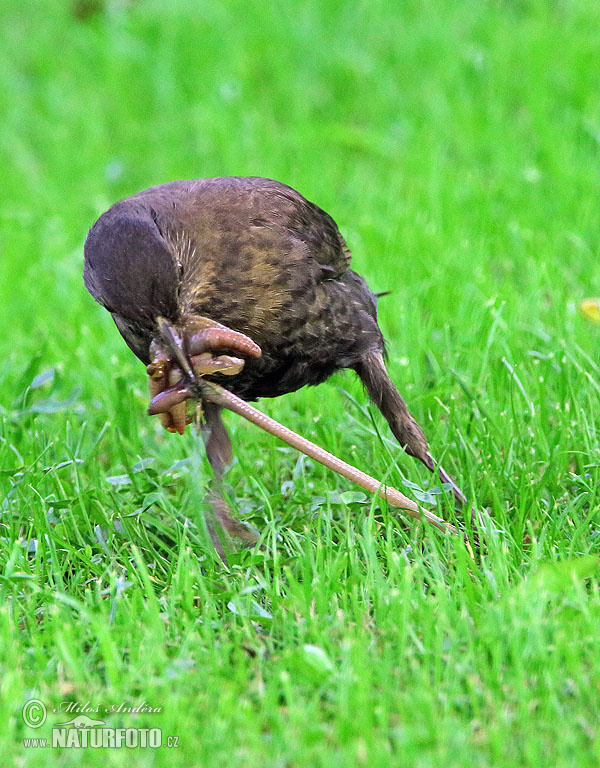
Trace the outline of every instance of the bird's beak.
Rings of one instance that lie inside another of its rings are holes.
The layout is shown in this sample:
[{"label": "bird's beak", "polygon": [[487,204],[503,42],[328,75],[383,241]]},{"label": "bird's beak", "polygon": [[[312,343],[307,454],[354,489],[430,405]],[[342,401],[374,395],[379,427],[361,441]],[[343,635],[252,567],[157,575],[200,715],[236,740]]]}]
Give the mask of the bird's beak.
[{"label": "bird's beak", "polygon": [[[150,394],[152,399],[149,414],[159,414],[162,425],[169,431],[183,434],[187,421],[187,409],[186,400],[191,397],[190,386],[196,384],[196,375],[184,345],[183,337],[174,325],[162,317],[157,317],[158,334],[150,349],[151,361],[147,367]],[[177,390],[178,396],[174,397],[173,389]],[[171,393],[169,397],[164,397],[167,392]]]},{"label": "bird's beak", "polygon": [[173,364],[176,364],[191,383],[197,384],[196,377],[191,360],[186,350],[183,338],[172,324],[163,317],[157,317],[157,323],[162,343],[166,352]]},{"label": "bird's beak", "polygon": [[262,351],[249,337],[206,319],[201,330],[193,329],[189,334],[181,333],[179,329],[162,316],[156,319],[159,332],[157,340],[151,345],[151,361],[147,368],[151,400],[148,411],[150,415],[159,415],[162,424],[169,431],[183,434],[186,424],[192,420],[188,418],[186,401],[190,399],[202,400],[202,376],[217,373],[225,375],[234,375],[240,372],[245,364],[243,359],[225,354],[212,354],[224,350],[230,350],[247,357],[259,357]]}]

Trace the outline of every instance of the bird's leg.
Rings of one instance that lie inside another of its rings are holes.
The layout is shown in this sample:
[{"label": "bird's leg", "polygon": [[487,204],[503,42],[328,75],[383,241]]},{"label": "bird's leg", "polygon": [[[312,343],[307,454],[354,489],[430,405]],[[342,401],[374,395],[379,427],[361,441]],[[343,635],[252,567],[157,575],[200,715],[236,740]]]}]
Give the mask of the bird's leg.
[{"label": "bird's leg", "polygon": [[382,356],[380,352],[373,352],[365,355],[355,369],[370,397],[386,419],[392,432],[408,454],[418,459],[432,472],[437,471],[442,482],[450,484],[455,497],[461,505],[467,504],[467,499],[461,490],[443,468],[431,455],[424,432],[410,413],[402,397],[388,375]]},{"label": "bird's leg", "polygon": [[[233,457],[230,438],[223,422],[220,407],[212,403],[204,401],[203,405],[204,409],[204,421],[201,427],[207,457],[213,469],[215,476],[207,495],[209,503],[217,521],[228,534],[241,539],[251,544],[256,543],[258,536],[231,515],[229,506],[223,496],[222,489],[223,476]],[[209,533],[221,558],[226,562],[222,543],[217,532],[209,523]]]},{"label": "bird's leg", "polygon": [[[207,494],[207,500],[214,515],[206,518],[207,529],[222,562],[227,563],[219,528],[228,534],[253,544],[257,541],[257,535],[233,517],[222,492],[222,480],[227,467],[232,459],[231,441],[222,420],[220,407],[204,400],[188,389],[191,384],[193,389],[203,375],[218,373],[235,376],[244,367],[244,360],[224,354],[214,355],[215,351],[232,350],[245,355],[257,357],[261,354],[260,348],[248,337],[201,317],[183,322],[184,332],[161,318],[157,319],[160,336],[151,346],[151,361],[147,368],[152,403],[163,403],[164,407],[159,413],[163,425],[169,431],[183,434],[186,424],[193,420],[192,412],[187,416],[187,399],[191,398],[202,411],[201,431],[204,439],[207,457],[215,475]],[[218,527],[213,524],[216,518]]]},{"label": "bird's leg", "polygon": [[207,456],[216,477],[220,479],[224,476],[228,466],[233,461],[233,455],[230,437],[223,422],[220,407],[211,403],[204,402],[204,421],[201,427],[202,435],[204,440]]}]

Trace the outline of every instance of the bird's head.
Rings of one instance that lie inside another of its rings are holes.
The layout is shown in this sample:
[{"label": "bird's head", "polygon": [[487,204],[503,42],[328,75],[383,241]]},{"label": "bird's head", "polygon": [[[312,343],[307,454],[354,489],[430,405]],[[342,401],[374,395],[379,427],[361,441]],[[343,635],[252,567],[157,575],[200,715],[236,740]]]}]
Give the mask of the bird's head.
[{"label": "bird's head", "polygon": [[185,402],[201,398],[198,377],[216,373],[233,376],[242,369],[245,357],[259,357],[262,351],[250,338],[205,317],[185,314],[177,302],[183,273],[177,250],[162,229],[159,219],[153,208],[132,198],[115,205],[101,216],[89,232],[85,245],[84,281],[92,296],[110,312],[121,334],[131,349],[147,366],[151,398],[150,413],[160,415],[161,421],[168,430],[182,433],[191,418]]},{"label": "bird's head", "polygon": [[129,200],[127,204],[118,203],[101,216],[89,232],[85,245],[84,282],[92,296],[111,313],[121,333],[134,353],[147,364],[151,339],[158,334],[156,319],[159,315],[175,323],[178,318],[178,297],[180,270],[174,251],[163,235],[151,208],[132,204]]}]

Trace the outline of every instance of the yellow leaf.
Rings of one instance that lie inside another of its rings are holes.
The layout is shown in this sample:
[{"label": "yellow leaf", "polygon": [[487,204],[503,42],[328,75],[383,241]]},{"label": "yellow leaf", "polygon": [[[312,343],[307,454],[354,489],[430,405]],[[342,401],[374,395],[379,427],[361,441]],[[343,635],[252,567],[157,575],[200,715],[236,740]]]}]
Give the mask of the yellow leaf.
[{"label": "yellow leaf", "polygon": [[587,319],[595,323],[600,323],[600,299],[596,298],[588,298],[581,300],[579,306],[580,310]]}]

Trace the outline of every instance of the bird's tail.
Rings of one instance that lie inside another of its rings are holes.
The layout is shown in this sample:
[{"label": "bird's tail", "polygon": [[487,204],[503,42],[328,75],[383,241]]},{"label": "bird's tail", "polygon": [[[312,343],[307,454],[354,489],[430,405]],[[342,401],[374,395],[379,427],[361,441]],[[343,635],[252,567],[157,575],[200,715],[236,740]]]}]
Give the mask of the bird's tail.
[{"label": "bird's tail", "polygon": [[432,472],[437,468],[441,481],[450,483],[456,499],[463,505],[468,501],[460,489],[432,456],[423,430],[410,413],[401,395],[387,373],[381,351],[372,351],[364,355],[355,369],[371,399],[381,412],[388,423],[393,434],[408,454],[418,459]]},{"label": "bird's tail", "polygon": [[363,384],[369,396],[387,421],[392,432],[408,454],[422,461],[429,469],[433,469],[429,453],[427,441],[424,432],[410,413],[402,397],[387,373],[381,351],[366,353],[355,369]]}]

